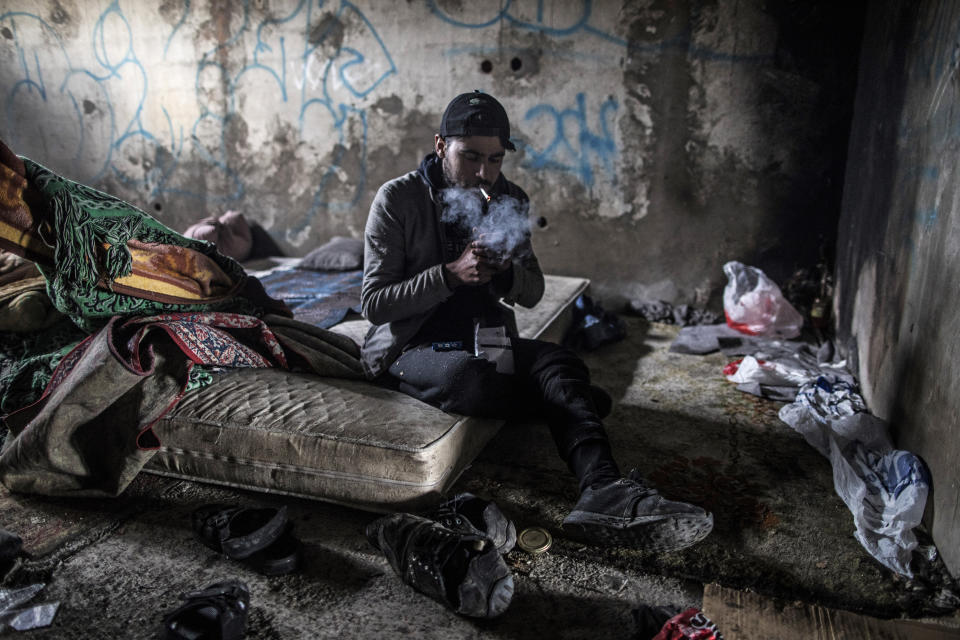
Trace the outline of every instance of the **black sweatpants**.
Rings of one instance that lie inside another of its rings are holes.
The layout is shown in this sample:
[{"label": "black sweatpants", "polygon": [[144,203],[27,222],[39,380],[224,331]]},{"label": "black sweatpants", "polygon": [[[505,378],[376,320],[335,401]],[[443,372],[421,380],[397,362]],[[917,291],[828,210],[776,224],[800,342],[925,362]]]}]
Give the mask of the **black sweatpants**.
[{"label": "black sweatpants", "polygon": [[595,399],[597,389],[591,386],[589,369],[572,350],[550,342],[512,337],[514,374],[497,373],[495,364],[466,350],[435,351],[429,343],[410,348],[395,361],[383,377],[384,384],[443,410],[464,415],[505,419],[539,417],[546,420],[559,453],[580,481],[581,490],[593,483],[619,478],[619,470],[611,455],[608,438],[602,424]]}]

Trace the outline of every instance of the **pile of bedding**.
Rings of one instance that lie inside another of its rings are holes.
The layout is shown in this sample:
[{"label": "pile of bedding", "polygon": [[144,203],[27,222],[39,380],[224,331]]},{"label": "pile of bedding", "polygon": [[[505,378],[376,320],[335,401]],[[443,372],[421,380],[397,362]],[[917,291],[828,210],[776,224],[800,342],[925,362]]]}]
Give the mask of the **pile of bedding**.
[{"label": "pile of bedding", "polygon": [[[0,458],[0,479],[10,490],[48,494],[115,495],[122,491],[160,445],[150,427],[175,406],[191,382],[191,375],[201,367],[276,367],[335,377],[362,379],[358,346],[348,338],[293,319],[288,306],[266,294],[260,281],[247,275],[238,262],[218,252],[214,244],[181,236],[126,202],[63,178],[27,158],[19,158],[0,141],[0,249],[33,263],[52,307],[64,317],[49,320],[52,324],[70,322],[56,340],[38,338],[36,331],[21,334],[19,354],[15,344],[7,344],[0,382],[5,425],[9,430]],[[40,291],[39,279],[17,278],[17,287]],[[203,375],[193,376],[194,384],[203,384]]]}]

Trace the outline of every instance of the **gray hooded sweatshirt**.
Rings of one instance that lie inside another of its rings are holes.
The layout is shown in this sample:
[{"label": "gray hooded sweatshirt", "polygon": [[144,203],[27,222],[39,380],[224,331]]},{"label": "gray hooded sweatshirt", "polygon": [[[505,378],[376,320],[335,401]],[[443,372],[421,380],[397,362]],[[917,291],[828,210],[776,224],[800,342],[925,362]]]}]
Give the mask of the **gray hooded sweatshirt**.
[{"label": "gray hooded sweatshirt", "polygon": [[[434,154],[429,154],[417,170],[385,183],[379,190],[372,204],[365,229],[364,274],[361,295],[362,313],[372,324],[361,350],[361,361],[366,375],[372,379],[386,371],[437,308],[453,294],[444,277],[444,226],[441,220],[443,206],[440,193],[439,164]],[[491,303],[518,304],[530,308],[540,301],[544,291],[544,277],[528,240],[526,250],[513,260],[509,277],[505,278],[509,288],[502,289],[493,282],[487,285]],[[509,195],[525,205],[530,201],[524,191],[501,175],[492,188],[493,195]],[[512,310],[503,307],[509,330],[517,334]]]}]

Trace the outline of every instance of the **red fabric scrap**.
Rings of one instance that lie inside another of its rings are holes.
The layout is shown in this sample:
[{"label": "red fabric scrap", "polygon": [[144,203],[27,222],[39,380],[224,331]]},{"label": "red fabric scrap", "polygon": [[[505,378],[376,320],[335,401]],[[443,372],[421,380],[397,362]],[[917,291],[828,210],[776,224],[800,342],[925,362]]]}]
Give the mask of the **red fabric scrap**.
[{"label": "red fabric scrap", "polygon": [[690,608],[667,621],[661,630],[652,640],[723,640],[723,636],[717,628],[716,624],[709,619],[703,612],[696,608]]}]

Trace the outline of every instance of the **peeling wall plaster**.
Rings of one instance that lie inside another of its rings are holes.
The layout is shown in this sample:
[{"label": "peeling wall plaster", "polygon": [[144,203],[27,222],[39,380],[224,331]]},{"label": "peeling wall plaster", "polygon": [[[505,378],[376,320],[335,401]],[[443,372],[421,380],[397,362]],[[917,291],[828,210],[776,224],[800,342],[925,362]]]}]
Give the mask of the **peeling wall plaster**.
[{"label": "peeling wall plaster", "polygon": [[[824,1],[799,10],[791,1],[520,1],[498,4],[425,0],[406,3],[188,0],[141,3],[130,1],[7,0],[0,11],[0,134],[13,149],[63,174],[132,201],[179,231],[208,215],[235,208],[263,224],[290,254],[302,254],[336,234],[361,235],[371,197],[382,182],[415,167],[429,150],[447,99],[475,87],[493,93],[509,108],[518,152],[508,158],[504,171],[533,197],[534,215],[547,223],[535,229],[534,244],[547,271],[591,277],[597,294],[613,303],[645,291],[667,291],[674,302],[716,301],[725,260],[738,259],[784,274],[816,254],[819,232],[834,225],[840,194],[829,182],[845,152],[834,134],[844,128],[849,105],[838,79],[852,64],[836,52],[851,48],[842,26],[856,20],[856,10],[834,8]],[[802,46],[804,37],[820,39],[818,49]]]}]

